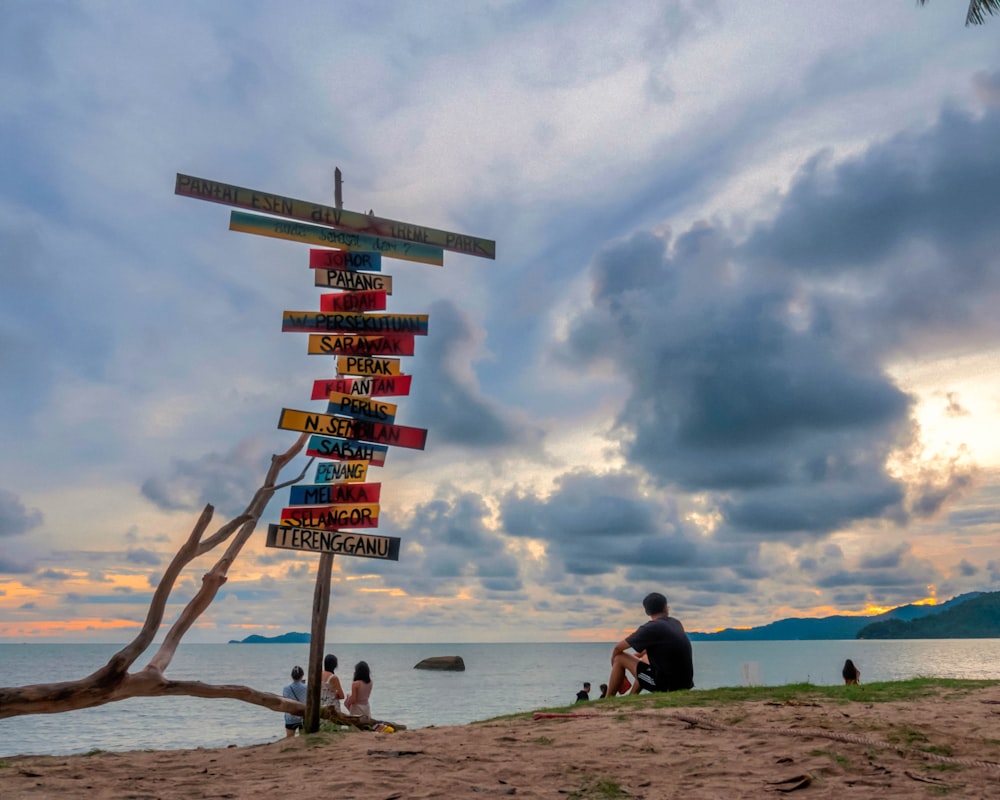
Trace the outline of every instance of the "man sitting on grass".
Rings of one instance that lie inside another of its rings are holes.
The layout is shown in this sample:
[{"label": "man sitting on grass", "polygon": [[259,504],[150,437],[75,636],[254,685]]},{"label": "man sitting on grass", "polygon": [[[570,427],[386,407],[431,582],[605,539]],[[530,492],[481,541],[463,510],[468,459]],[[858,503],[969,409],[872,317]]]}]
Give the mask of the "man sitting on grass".
[{"label": "man sitting on grass", "polygon": [[[628,672],[635,678],[632,693],[637,693],[643,689],[650,691],[673,691],[693,688],[693,665],[691,644],[680,621],[670,616],[666,596],[653,591],[643,599],[643,607],[650,619],[630,635],[615,645],[611,659],[612,668],[608,684],[607,697],[616,697]],[[648,663],[635,654],[626,652],[629,648],[638,653],[645,653]]]}]

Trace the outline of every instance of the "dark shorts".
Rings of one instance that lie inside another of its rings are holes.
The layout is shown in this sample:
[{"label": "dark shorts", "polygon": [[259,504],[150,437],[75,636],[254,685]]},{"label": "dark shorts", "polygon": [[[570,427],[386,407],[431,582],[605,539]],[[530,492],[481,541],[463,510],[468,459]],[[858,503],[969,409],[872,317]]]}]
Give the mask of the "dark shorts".
[{"label": "dark shorts", "polygon": [[299,730],[303,728],[303,723],[295,723],[291,724],[286,724],[285,726],[286,730],[292,731]]},{"label": "dark shorts", "polygon": [[665,691],[657,687],[655,675],[650,664],[640,660],[636,665],[637,680],[641,688],[647,691],[655,692],[656,691]]}]

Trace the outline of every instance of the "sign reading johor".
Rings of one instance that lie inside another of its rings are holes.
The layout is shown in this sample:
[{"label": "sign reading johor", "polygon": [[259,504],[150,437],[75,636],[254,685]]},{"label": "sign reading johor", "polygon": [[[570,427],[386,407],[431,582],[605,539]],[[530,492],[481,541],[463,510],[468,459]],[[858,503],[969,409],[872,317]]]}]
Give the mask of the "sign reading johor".
[{"label": "sign reading johor", "polygon": [[367,377],[324,379],[314,381],[311,400],[327,399],[332,392],[361,396],[377,397],[382,396],[404,396],[409,394],[412,376],[408,375],[398,375],[389,377]]},{"label": "sign reading johor", "polygon": [[258,191],[177,173],[174,194],[309,222],[411,242],[433,245],[456,252],[495,260],[495,241],[411,224]]},{"label": "sign reading johor", "polygon": [[314,283],[315,287],[340,289],[351,291],[366,290],[385,291],[387,295],[392,295],[392,277],[378,274],[324,269],[316,269],[314,273]]},{"label": "sign reading johor", "polygon": [[443,266],[443,252],[441,248],[362,234],[346,232],[299,222],[292,222],[276,218],[231,211],[229,230],[317,245],[322,245],[350,250],[377,251],[384,256],[422,263]]},{"label": "sign reading johor", "polygon": [[326,313],[306,311],[283,311],[282,332],[337,332],[375,335],[395,333],[399,334],[428,335],[428,314],[423,314],[355,313]]},{"label": "sign reading johor", "polygon": [[269,524],[266,546],[276,548],[332,553],[338,555],[345,555],[399,561],[400,538],[340,531],[320,530]]},{"label": "sign reading johor", "polygon": [[357,270],[381,272],[381,253],[375,252],[336,250],[320,249],[310,249],[309,266],[314,269],[344,270],[349,271]]},{"label": "sign reading johor", "polygon": [[380,423],[289,409],[282,409],[277,428],[302,432],[313,432],[323,435],[348,439],[355,439],[383,444],[423,450],[425,446],[427,430],[419,428]]}]

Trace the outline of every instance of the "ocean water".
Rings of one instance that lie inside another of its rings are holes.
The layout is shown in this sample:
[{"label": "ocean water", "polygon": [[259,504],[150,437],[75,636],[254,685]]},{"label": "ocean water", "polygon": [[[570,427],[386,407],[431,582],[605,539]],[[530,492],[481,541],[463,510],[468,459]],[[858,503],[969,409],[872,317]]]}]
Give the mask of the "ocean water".
[{"label": "ocean water", "polygon": [[[373,674],[372,712],[375,717],[402,723],[411,728],[462,724],[512,713],[571,704],[583,681],[591,681],[593,699],[609,673],[611,643],[507,644],[343,644],[332,648],[340,660],[339,676],[349,683],[356,660],[368,660]],[[0,719],[0,757],[21,754],[67,754],[103,750],[164,749],[259,744],[284,737],[283,715],[238,701],[166,697],[133,699],[73,712]],[[840,670],[847,657],[860,667],[863,682],[903,679],[920,676],[1000,679],[1000,639],[970,640],[693,642],[696,688],[810,682],[821,686],[841,683]],[[166,675],[215,684],[242,684],[279,694],[295,664],[308,670],[308,645],[181,644]],[[119,645],[0,644],[0,687],[78,679],[102,666]],[[466,663],[466,672],[437,672],[412,669],[422,658],[441,655],[460,655]]]}]

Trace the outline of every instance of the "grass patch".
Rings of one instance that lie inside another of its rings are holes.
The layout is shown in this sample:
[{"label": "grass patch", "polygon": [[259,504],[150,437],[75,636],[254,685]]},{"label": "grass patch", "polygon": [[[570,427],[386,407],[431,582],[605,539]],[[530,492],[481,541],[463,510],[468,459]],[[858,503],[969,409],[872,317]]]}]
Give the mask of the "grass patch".
[{"label": "grass patch", "polygon": [[11,763],[5,760],[0,759],[0,769],[4,769],[12,767]]},{"label": "grass patch", "polygon": [[851,762],[845,755],[828,750],[818,749],[809,752],[809,755],[815,757],[826,757],[840,766],[845,769],[849,767]]},{"label": "grass patch", "polygon": [[102,754],[106,752],[105,750],[99,748],[95,748],[83,754],[84,756],[88,757]]},{"label": "grass patch", "polygon": [[546,736],[539,736],[534,739],[530,740],[532,743],[542,745],[550,745],[554,743],[554,739]]},{"label": "grass patch", "polygon": [[584,781],[580,789],[568,793],[567,797],[572,798],[590,800],[598,798],[623,798],[632,796],[617,782],[588,776]]}]

